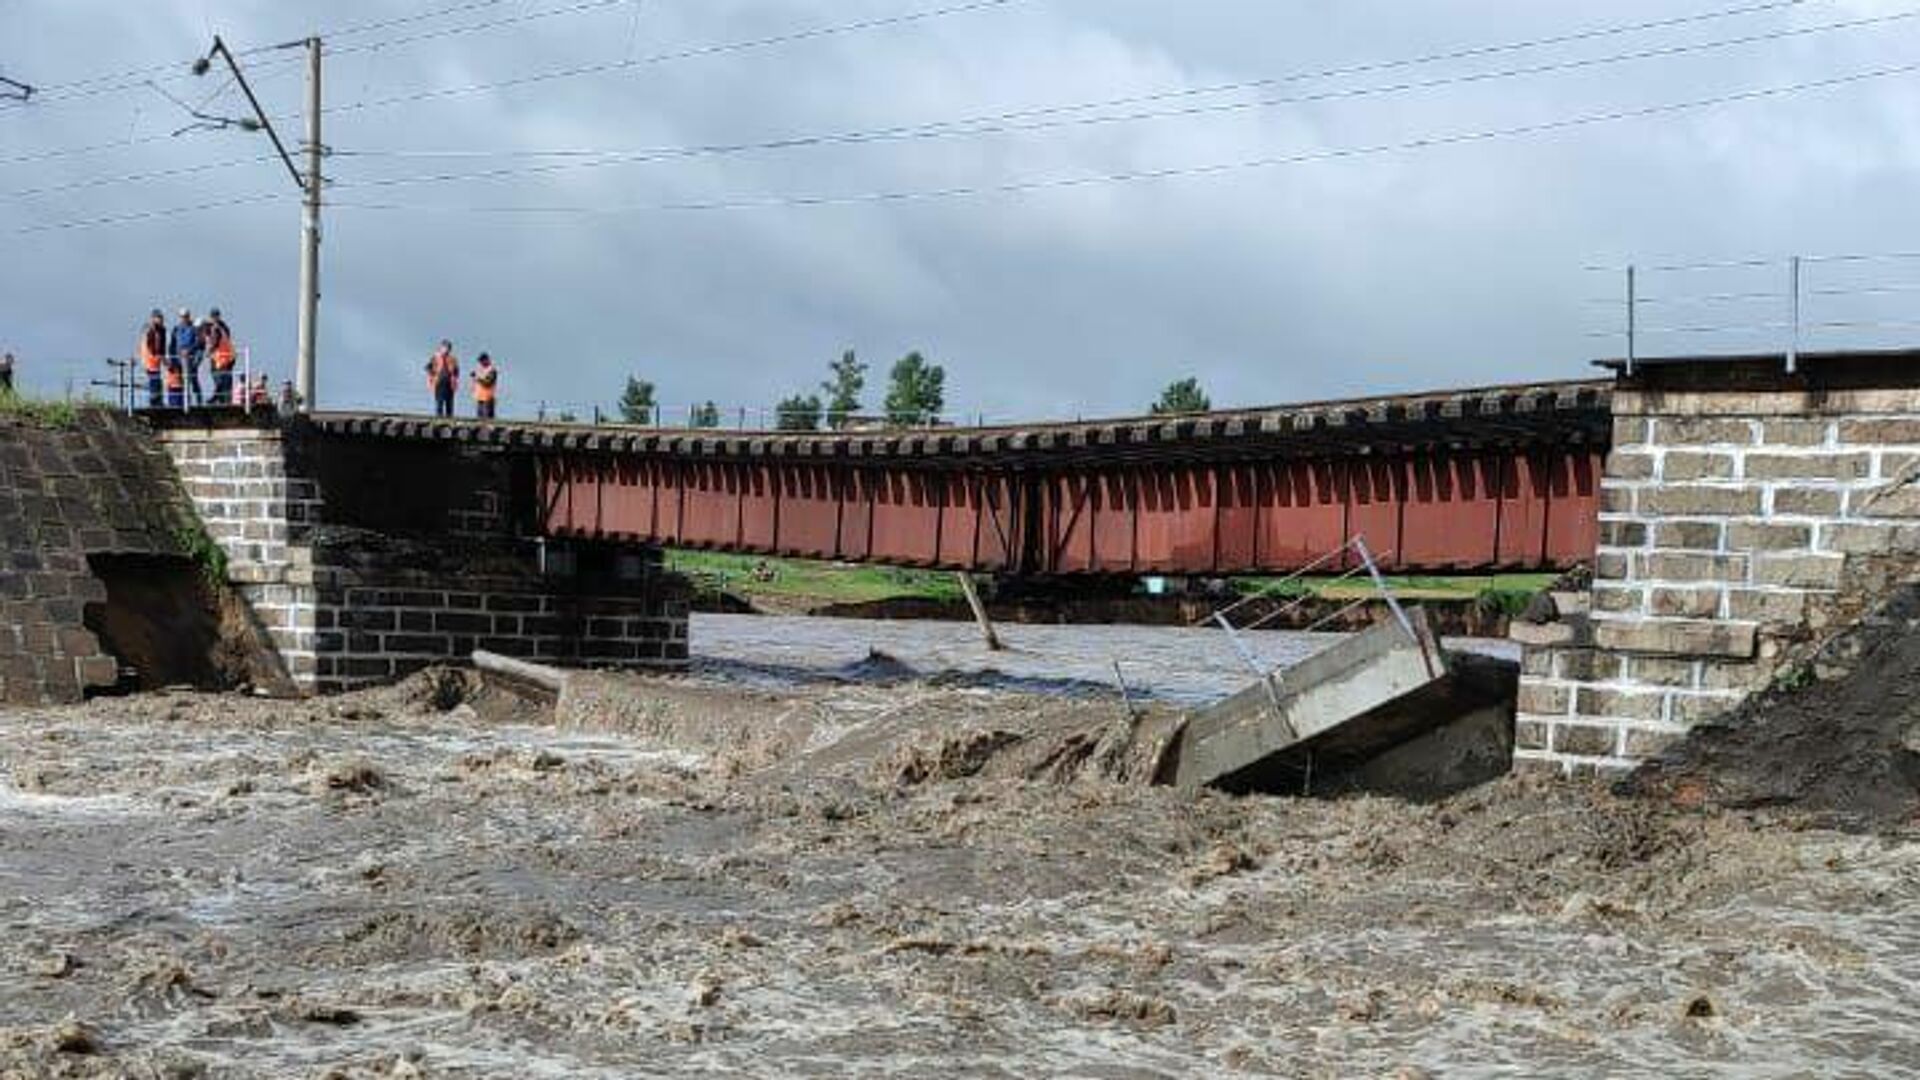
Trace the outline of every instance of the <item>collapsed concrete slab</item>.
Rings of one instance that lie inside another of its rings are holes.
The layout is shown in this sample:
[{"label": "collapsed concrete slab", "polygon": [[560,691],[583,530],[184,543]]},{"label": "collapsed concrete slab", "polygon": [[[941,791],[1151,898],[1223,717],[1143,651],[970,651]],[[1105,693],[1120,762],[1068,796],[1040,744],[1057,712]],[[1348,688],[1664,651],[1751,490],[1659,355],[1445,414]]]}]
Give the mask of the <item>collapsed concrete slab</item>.
[{"label": "collapsed concrete slab", "polygon": [[1405,621],[1390,620],[1259,681],[1224,702],[1191,717],[1163,760],[1161,779],[1182,787],[1321,794],[1358,789],[1418,798],[1438,796],[1506,773],[1511,761],[1517,665],[1488,657],[1448,655],[1441,645],[1427,611],[1408,608]]}]

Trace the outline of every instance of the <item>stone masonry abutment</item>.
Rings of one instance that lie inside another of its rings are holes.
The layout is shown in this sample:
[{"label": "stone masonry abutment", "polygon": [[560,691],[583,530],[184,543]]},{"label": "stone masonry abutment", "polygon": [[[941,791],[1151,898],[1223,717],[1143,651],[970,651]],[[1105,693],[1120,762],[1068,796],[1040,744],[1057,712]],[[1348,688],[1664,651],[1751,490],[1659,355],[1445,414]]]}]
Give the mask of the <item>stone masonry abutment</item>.
[{"label": "stone masonry abutment", "polygon": [[207,531],[228,557],[228,577],[271,638],[295,684],[306,692],[331,692],[381,682],[430,665],[463,659],[476,649],[551,662],[627,668],[676,668],[686,664],[689,592],[682,580],[664,570],[658,550],[615,544],[548,545],[533,536],[531,466],[496,448],[327,436],[298,420],[285,425],[224,421],[199,423],[171,421],[158,435]]},{"label": "stone masonry abutment", "polygon": [[1651,364],[1615,388],[1612,449],[1602,482],[1599,536],[1590,591],[1564,599],[1558,622],[1514,628],[1526,647],[1518,712],[1517,759],[1574,772],[1619,771],[1659,753],[1697,724],[1725,712],[1808,658],[1820,641],[1843,629],[1920,561],[1920,357],[1905,354],[1805,357],[1800,373],[1787,375],[1781,358]]}]

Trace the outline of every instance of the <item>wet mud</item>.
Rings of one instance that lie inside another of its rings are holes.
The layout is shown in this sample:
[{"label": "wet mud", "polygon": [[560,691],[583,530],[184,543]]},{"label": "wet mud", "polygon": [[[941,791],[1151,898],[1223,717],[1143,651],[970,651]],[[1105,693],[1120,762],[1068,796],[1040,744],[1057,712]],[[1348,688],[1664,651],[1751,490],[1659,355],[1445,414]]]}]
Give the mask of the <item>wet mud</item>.
[{"label": "wet mud", "polygon": [[1920,825],[1920,586],[1902,587],[1868,617],[1824,644],[1815,657],[1786,669],[1772,688],[1725,716],[1698,729],[1672,752],[1640,769],[1621,784],[1622,793],[1661,798],[1678,805],[1743,809],[1770,808],[1823,826],[1858,831],[1909,831]]},{"label": "wet mud", "polygon": [[305,1077],[955,1076],[1900,1075],[1920,1071],[1920,846],[1899,830],[1847,835],[1770,813],[1687,808],[1544,780],[1515,778],[1434,804],[1189,795],[1137,782],[1167,712],[918,679],[766,690],[694,679],[584,680],[551,706],[456,673],[430,673],[397,688],[305,704],[180,692],[0,714],[0,1076]]}]

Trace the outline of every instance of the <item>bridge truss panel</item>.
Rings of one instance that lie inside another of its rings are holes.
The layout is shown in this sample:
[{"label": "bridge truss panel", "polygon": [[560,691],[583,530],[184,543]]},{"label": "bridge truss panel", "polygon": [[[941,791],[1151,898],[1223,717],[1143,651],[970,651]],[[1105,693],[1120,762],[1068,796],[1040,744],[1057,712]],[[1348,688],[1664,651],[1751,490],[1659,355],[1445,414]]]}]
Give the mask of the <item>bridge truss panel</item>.
[{"label": "bridge truss panel", "polygon": [[1541,449],[1444,450],[1250,462],[1138,464],[1017,469],[705,459],[571,452],[543,455],[537,490],[546,534],[921,567],[1039,575],[1254,574],[1294,571],[1354,538],[1364,538],[1384,569],[1433,572],[1561,567],[1590,561],[1595,544],[1602,449],[1578,446]]},{"label": "bridge truss panel", "polygon": [[1407,463],[1409,478],[1398,554],[1403,564],[1424,569],[1463,570],[1493,567],[1497,562],[1501,512],[1500,483],[1502,457],[1470,454],[1439,454],[1410,458]]},{"label": "bridge truss panel", "polygon": [[806,558],[832,559],[840,557],[840,514],[844,502],[840,471],[826,466],[798,465],[777,468],[777,539],[771,550]]}]

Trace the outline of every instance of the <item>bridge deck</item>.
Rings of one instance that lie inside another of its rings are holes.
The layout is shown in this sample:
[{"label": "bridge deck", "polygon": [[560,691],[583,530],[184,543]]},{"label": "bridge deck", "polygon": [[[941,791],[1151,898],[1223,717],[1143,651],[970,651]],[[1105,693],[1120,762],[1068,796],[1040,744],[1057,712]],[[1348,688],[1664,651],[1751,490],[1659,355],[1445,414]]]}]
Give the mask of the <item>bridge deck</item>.
[{"label": "bridge deck", "polygon": [[1296,569],[1354,536],[1363,536],[1389,567],[1405,571],[1560,568],[1591,559],[1597,525],[1597,481],[1611,433],[1610,382],[1578,381],[1351,400],[1208,414],[990,428],[787,433],[669,430],[352,414],[318,414],[312,421],[328,437],[466,443],[529,456],[536,462],[539,528],[554,537],[598,538],[767,554],[1020,574],[1251,574]]}]

